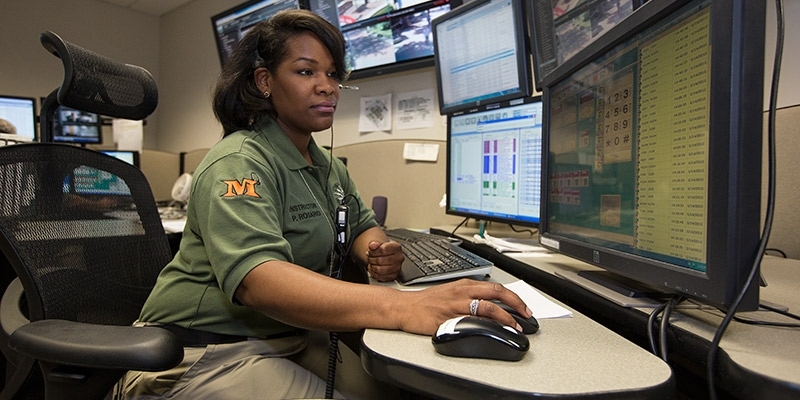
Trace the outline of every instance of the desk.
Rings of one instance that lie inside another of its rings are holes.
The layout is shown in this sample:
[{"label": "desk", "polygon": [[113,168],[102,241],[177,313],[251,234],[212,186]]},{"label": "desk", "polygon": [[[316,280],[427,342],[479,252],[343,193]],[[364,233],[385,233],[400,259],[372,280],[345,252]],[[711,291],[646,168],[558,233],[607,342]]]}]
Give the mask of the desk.
[{"label": "desk", "polygon": [[[800,333],[797,328],[777,328],[744,324],[733,321],[723,336],[718,354],[716,384],[726,392],[742,398],[800,398]],[[472,244],[465,240],[464,247],[490,260],[515,276],[530,283],[587,316],[647,349],[647,319],[651,309],[622,307],[558,275],[563,273],[596,268],[585,263],[557,254],[547,258],[530,258],[523,255],[503,255],[486,246]],[[681,307],[673,315],[668,332],[669,361],[677,376],[676,380],[679,390],[693,398],[701,398],[707,396],[705,369],[709,345],[723,317],[721,312],[707,308],[691,308]],[[800,312],[800,298],[796,289],[800,286],[800,261],[767,256],[762,263],[762,272],[769,285],[761,290],[760,299],[789,307],[794,314]],[[747,318],[793,322],[770,312],[739,313]],[[465,237],[474,233],[470,228],[460,228],[459,233]],[[444,227],[444,231],[451,232],[453,227]]]},{"label": "desk", "polygon": [[159,207],[159,211],[164,229],[167,234],[168,241],[173,255],[176,254],[179,248],[182,235],[186,222],[185,212],[181,210],[176,210],[171,207]]},{"label": "desk", "polygon": [[[539,319],[540,331],[529,336],[532,348],[521,361],[515,362],[447,357],[435,352],[429,336],[411,334],[399,331],[367,329],[362,338],[361,358],[364,368],[376,378],[394,385],[436,397],[457,399],[478,398],[518,398],[522,396],[536,396],[542,398],[585,397],[608,398],[645,398],[652,399],[673,397],[675,389],[672,373],[668,365],[658,358],[592,320],[573,310],[573,318]],[[495,267],[489,279],[502,283],[510,283],[518,279]],[[398,283],[371,283],[404,288]]]}]

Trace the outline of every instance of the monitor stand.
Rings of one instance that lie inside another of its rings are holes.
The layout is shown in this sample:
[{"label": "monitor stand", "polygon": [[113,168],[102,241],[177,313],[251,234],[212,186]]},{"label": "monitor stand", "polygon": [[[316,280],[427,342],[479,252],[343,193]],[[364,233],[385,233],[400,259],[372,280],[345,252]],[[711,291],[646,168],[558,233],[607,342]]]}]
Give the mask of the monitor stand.
[{"label": "monitor stand", "polygon": [[612,302],[624,307],[653,308],[663,304],[666,294],[639,282],[608,271],[600,270],[588,270],[576,271],[558,270],[554,273]]},{"label": "monitor stand", "polygon": [[660,298],[665,296],[665,293],[642,283],[609,271],[601,270],[586,270],[577,272],[579,276],[608,288],[627,297],[636,298]]}]

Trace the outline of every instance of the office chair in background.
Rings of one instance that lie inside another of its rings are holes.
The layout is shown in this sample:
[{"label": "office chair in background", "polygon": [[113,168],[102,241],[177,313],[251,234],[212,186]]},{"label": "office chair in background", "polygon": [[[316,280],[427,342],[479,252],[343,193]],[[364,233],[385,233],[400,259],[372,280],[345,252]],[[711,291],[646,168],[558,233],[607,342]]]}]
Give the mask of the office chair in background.
[{"label": "office chair in background", "polygon": [[[0,315],[7,340],[2,347],[13,368],[0,398],[20,397],[31,370],[26,370],[37,359],[43,378],[46,399],[102,399],[127,370],[163,370],[177,365],[183,358],[183,347],[174,334],[159,328],[136,328],[132,326],[160,271],[172,255],[148,181],[138,168],[95,151],[63,144],[33,143],[0,148],[0,248],[20,281],[9,286],[9,291],[23,289],[23,297],[6,292],[0,313],[18,312],[17,316]],[[107,116],[138,120],[150,115],[157,105],[157,88],[150,73],[139,67],[122,64],[67,42],[50,31],[40,37],[43,46],[63,61],[65,72],[63,84],[45,99],[41,114],[41,137],[45,138],[59,104]]]}]

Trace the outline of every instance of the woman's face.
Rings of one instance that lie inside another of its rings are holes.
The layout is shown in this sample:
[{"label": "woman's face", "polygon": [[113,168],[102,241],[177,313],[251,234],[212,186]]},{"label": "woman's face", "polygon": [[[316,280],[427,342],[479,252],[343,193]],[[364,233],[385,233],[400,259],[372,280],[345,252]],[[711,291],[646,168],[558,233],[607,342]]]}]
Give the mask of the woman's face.
[{"label": "woman's face", "polygon": [[290,135],[299,134],[306,135],[327,129],[331,126],[339,95],[339,78],[331,55],[322,42],[312,33],[304,32],[292,38],[287,42],[288,54],[278,66],[274,74],[267,74],[267,84],[276,114],[277,123]]}]

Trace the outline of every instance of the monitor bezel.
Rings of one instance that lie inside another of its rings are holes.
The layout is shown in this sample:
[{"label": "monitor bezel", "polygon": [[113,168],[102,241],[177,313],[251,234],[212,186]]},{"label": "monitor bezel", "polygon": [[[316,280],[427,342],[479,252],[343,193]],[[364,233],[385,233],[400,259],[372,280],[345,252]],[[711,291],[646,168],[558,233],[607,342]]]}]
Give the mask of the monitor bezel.
[{"label": "monitor bezel", "polygon": [[[760,236],[761,192],[761,165],[763,88],[765,7],[746,0],[714,0],[711,11],[712,33],[710,114],[708,212],[706,224],[708,231],[706,272],[693,271],[663,262],[578,240],[552,231],[549,219],[550,162],[548,155],[550,137],[543,135],[542,210],[540,214],[540,242],[543,246],[604,269],[658,288],[668,293],[679,294],[724,310],[728,309],[744,287],[754,267]],[[571,60],[557,69],[558,73],[547,78],[544,93],[545,132],[549,132],[550,88],[590,62],[593,57],[604,54],[611,48],[633,37],[633,30],[644,29],[669,13],[689,4],[695,0],[649,1],[628,18]],[[759,286],[757,281],[744,292],[738,311],[755,310],[758,306]],[[733,36],[734,25],[744,32]]]},{"label": "monitor bezel", "polygon": [[[472,211],[463,211],[458,209],[454,209],[451,205],[452,196],[450,195],[451,191],[452,147],[451,118],[457,116],[472,114],[499,109],[515,107],[544,101],[542,96],[538,95],[502,101],[490,104],[485,104],[468,110],[464,110],[451,114],[447,115],[447,147],[445,172],[446,178],[446,187],[445,214],[450,215],[473,219],[477,221],[487,221],[502,223],[521,227],[538,228],[541,218],[541,206],[539,215],[535,222],[528,219],[523,220],[510,217],[504,217],[492,214],[483,214]],[[540,205],[542,200],[540,197]]]},{"label": "monitor bezel", "polygon": [[445,115],[503,101],[533,96],[532,58],[528,41],[528,28],[526,19],[525,4],[522,0],[506,0],[512,4],[513,10],[512,14],[514,19],[516,42],[516,65],[518,77],[517,87],[518,92],[500,95],[489,98],[453,104],[446,104],[442,82],[444,71],[442,71],[439,48],[444,45],[439,43],[437,32],[438,26],[455,18],[459,18],[499,0],[473,0],[434,20],[432,24],[432,30],[434,41],[434,66],[437,82],[437,92],[440,110],[440,114]]},{"label": "monitor bezel", "polygon": [[[37,119],[38,117],[37,102],[36,98],[32,97],[0,94],[0,98],[4,98],[16,100],[20,100],[29,101],[32,107],[32,117],[33,137],[29,139],[32,141],[38,141],[40,137],[40,134],[37,127],[38,127]],[[15,126],[17,129],[17,136],[22,137],[29,138],[26,136],[19,135],[19,128]]]}]

